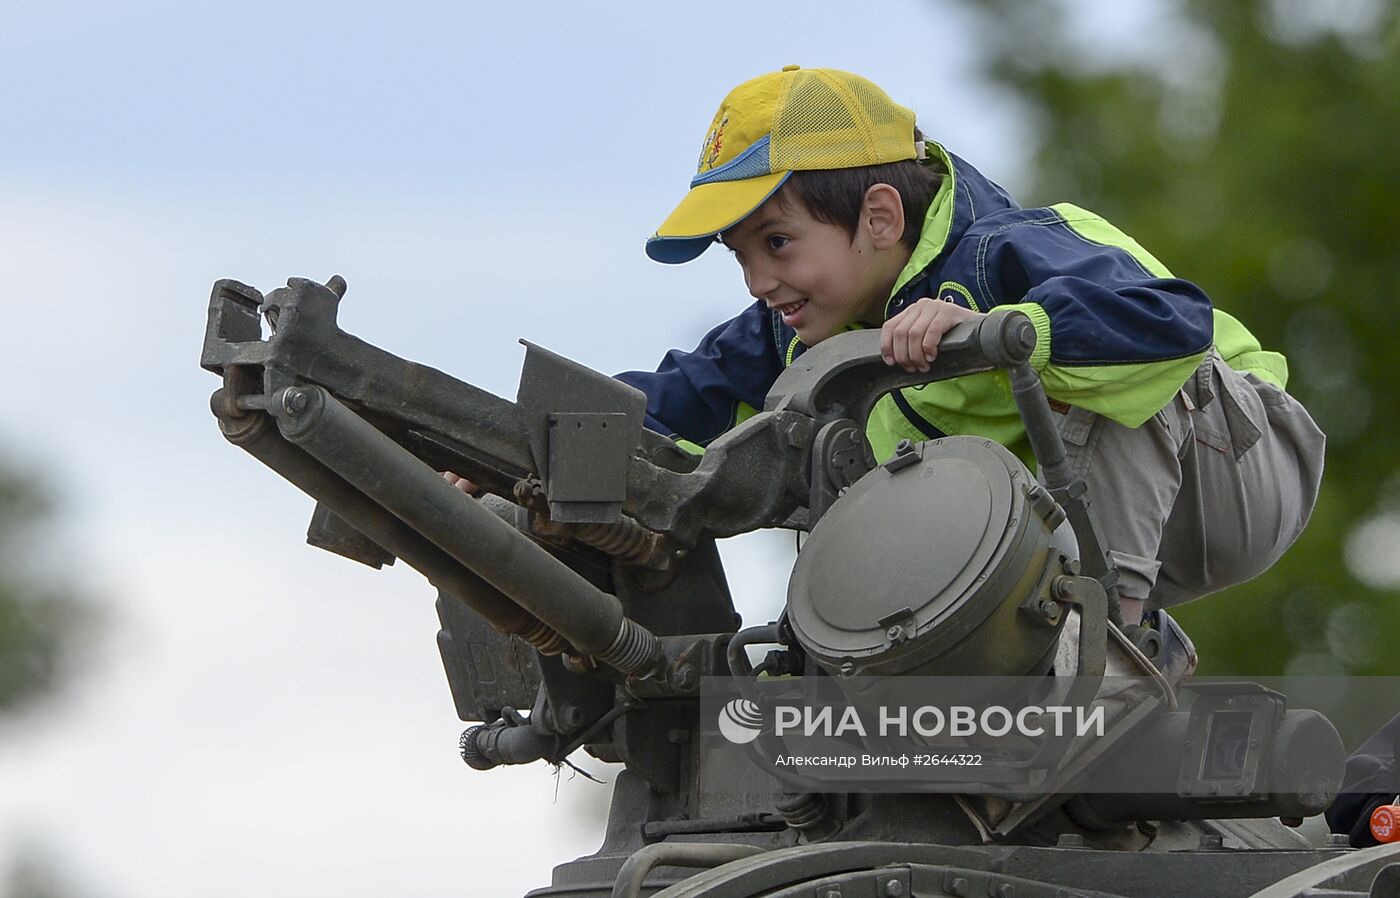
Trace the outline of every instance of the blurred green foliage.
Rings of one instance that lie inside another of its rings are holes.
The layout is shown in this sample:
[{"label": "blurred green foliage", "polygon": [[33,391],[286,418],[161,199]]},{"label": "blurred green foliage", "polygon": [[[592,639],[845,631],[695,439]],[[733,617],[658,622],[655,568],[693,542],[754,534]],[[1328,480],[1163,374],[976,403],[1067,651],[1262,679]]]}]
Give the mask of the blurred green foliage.
[{"label": "blurred green foliage", "polygon": [[1269,573],[1249,583],[1181,609],[1179,616],[1196,641],[1205,674],[1400,674],[1400,431],[1394,363],[1400,338],[1400,151],[1400,6],[1393,2],[1310,3],[1305,0],[1193,0],[1168,6],[1158,34],[1139,36],[1144,54],[1083,45],[1083,10],[1047,0],[993,0],[968,4],[981,18],[990,77],[1026,105],[1037,142],[1022,203],[1038,205],[1065,200],[1096,210],[1134,236],[1173,271],[1202,285],[1220,307],[1244,321],[1267,348],[1283,350],[1291,363],[1290,392],[1303,401],[1330,437],[1321,502],[1304,537]]},{"label": "blurred green foliage", "polygon": [[95,607],[46,571],[36,557],[50,557],[55,553],[39,550],[37,543],[49,537],[44,525],[51,515],[51,504],[35,479],[16,469],[0,464],[0,716],[23,709],[52,692],[69,670],[81,643],[91,634],[95,620]]}]

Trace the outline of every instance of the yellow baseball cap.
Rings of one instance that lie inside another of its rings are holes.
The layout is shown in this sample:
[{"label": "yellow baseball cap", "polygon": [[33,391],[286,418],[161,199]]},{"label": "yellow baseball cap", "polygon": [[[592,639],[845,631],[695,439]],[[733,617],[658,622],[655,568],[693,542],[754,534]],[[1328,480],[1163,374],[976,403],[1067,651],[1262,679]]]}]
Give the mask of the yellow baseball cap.
[{"label": "yellow baseball cap", "polygon": [[914,112],[893,102],[880,87],[855,74],[832,69],[805,69],[791,65],[740,84],[725,97],[706,135],[689,192],[646,244],[647,255],[661,263],[682,263],[698,257],[713,242],[716,235],[743,220],[783,185],[793,171],[835,169],[875,165],[916,158]]}]

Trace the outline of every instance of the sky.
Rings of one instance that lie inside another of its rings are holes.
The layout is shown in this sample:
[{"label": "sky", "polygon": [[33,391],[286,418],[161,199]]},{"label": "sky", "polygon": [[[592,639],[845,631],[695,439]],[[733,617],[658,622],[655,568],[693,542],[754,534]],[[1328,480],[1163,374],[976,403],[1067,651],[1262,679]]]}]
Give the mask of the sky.
[{"label": "sky", "polygon": [[[303,545],[311,501],[220,438],[206,403],[219,382],[197,366],[211,284],[228,276],[268,291],[293,276],[348,279],[340,326],[387,349],[513,399],[525,338],[605,372],[648,367],[748,304],[737,266],[721,252],[676,269],[647,261],[642,243],[683,193],[702,137],[723,94],[738,82],[789,63],[856,70],[914,109],[924,130],[1013,189],[1033,142],[1019,108],[978,79],[975,37],[961,7],[915,0],[868,5],[815,0],[706,7],[651,2],[494,4],[0,3],[0,367],[0,455],[48,483],[62,514],[31,562],[97,599],[108,625],[83,651],[83,676],[35,713],[0,723],[0,874],[19,857],[45,866],[69,894],[107,898],[268,894],[517,894],[548,883],[550,866],[597,849],[608,788],[537,765],[475,773],[456,757],[457,722],[437,656],[432,592],[411,569],[368,570]],[[750,623],[777,616],[792,555],[791,534],[760,533],[724,544],[732,589]],[[1137,6],[1099,3],[1082,15],[1085,32],[1133,32]]]}]

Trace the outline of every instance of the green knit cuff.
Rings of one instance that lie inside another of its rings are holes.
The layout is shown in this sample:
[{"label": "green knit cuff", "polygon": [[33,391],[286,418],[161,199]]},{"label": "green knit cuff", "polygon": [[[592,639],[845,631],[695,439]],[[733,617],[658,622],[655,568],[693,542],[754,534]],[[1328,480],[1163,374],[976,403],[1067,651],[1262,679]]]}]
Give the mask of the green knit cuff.
[{"label": "green knit cuff", "polygon": [[1042,371],[1049,365],[1051,354],[1051,328],[1048,315],[1042,306],[1036,303],[1026,302],[996,306],[992,313],[1000,313],[1008,311],[1018,311],[1028,316],[1033,324],[1036,334],[1036,345],[1030,357],[1032,368],[1037,371]]}]

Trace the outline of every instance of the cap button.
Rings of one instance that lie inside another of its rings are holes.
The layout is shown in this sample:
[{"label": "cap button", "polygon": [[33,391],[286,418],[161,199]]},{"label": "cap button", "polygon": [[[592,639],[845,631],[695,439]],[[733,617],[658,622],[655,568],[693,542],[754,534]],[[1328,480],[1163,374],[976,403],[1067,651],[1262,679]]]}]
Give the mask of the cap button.
[{"label": "cap button", "polygon": [[782,71],[785,72],[795,71],[800,69],[800,65],[794,64],[789,64],[782,67]]}]

